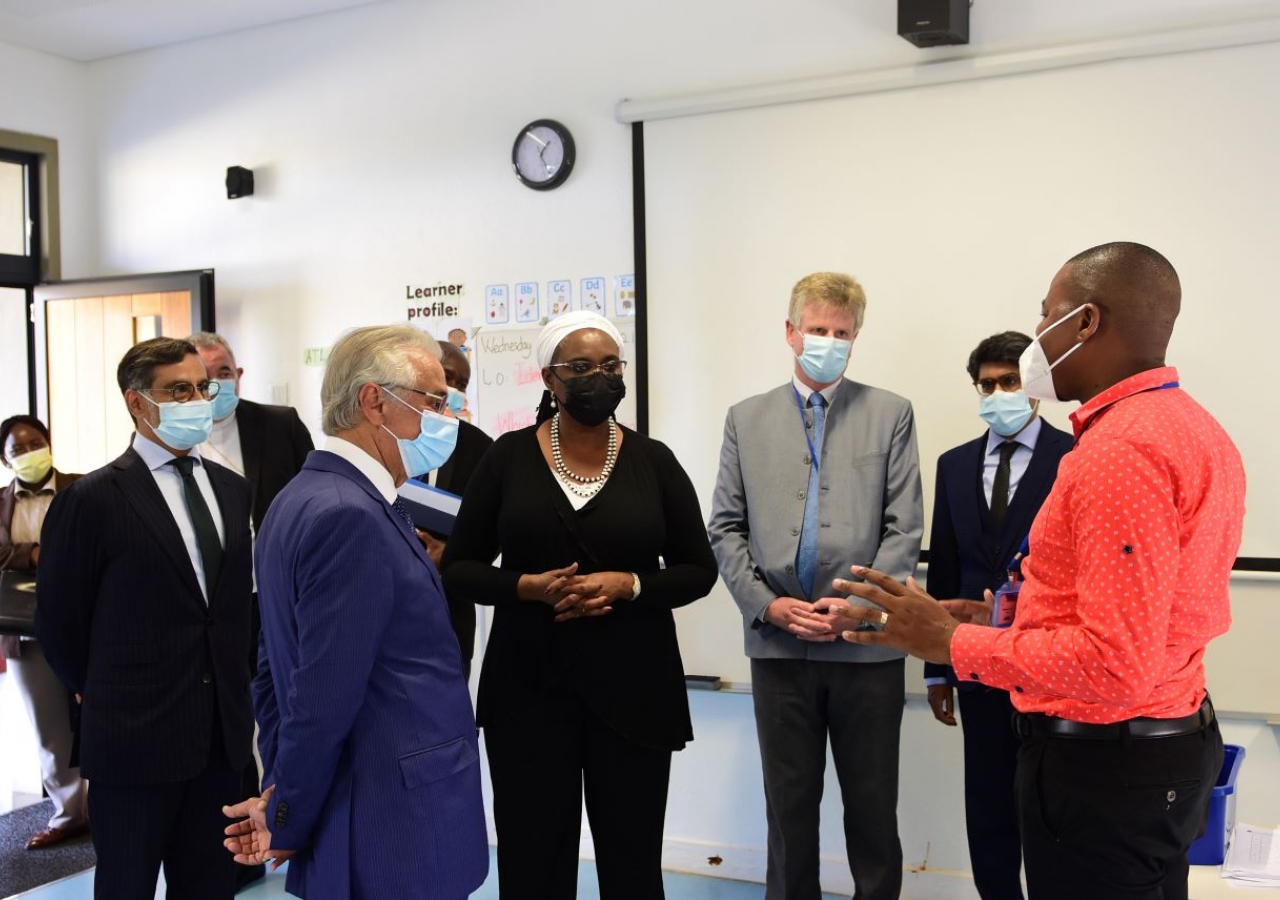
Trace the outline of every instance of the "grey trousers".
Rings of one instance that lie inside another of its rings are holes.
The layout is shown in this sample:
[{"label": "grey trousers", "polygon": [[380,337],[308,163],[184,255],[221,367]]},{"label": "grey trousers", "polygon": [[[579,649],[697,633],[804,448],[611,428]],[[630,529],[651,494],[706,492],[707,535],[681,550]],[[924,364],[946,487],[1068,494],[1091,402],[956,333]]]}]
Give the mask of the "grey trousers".
[{"label": "grey trousers", "polygon": [[69,765],[73,741],[70,719],[68,692],[49,666],[37,641],[22,641],[18,655],[7,661],[40,743],[39,755],[43,785],[53,804],[54,813],[49,822],[50,828],[82,823],[87,818],[86,785],[80,776],[80,770]]},{"label": "grey trousers", "polygon": [[762,760],[768,825],[766,900],[818,900],[821,892],[819,881],[819,808],[823,792],[828,736],[843,801],[847,859],[856,885],[855,900],[892,900],[899,897],[902,880],[902,852],[897,827],[900,730],[904,704],[904,659],[878,663],[823,662],[786,659],[755,659],[751,660],[754,708]]}]

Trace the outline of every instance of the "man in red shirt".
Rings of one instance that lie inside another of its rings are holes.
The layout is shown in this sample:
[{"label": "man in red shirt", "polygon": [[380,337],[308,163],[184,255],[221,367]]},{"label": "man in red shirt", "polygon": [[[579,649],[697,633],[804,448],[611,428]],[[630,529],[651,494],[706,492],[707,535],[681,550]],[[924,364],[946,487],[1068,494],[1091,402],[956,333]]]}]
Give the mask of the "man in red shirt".
[{"label": "man in red shirt", "polygon": [[864,582],[835,581],[836,587],[884,607],[847,607],[841,614],[878,626],[878,630],[843,633],[850,642],[894,646],[926,660],[953,665],[959,677],[1011,691],[1016,727],[1025,740],[1019,758],[1017,785],[1028,884],[1032,898],[1179,900],[1187,898],[1187,849],[1202,829],[1222,758],[1222,742],[1205,687],[1203,656],[1207,643],[1230,628],[1229,576],[1241,539],[1246,481],[1238,451],[1220,425],[1180,388],[1176,369],[1165,366],[1165,352],[1180,305],[1179,277],[1164,256],[1141,244],[1113,243],[1083,251],[1059,270],[1042,305],[1037,337],[1021,360],[1023,386],[1029,396],[1083,403],[1071,417],[1077,446],[1061,461],[1057,482],[1032,526],[1016,619],[1008,629],[980,626],[989,607],[969,601],[935,602],[909,579],[905,586],[870,568],[852,568]]}]

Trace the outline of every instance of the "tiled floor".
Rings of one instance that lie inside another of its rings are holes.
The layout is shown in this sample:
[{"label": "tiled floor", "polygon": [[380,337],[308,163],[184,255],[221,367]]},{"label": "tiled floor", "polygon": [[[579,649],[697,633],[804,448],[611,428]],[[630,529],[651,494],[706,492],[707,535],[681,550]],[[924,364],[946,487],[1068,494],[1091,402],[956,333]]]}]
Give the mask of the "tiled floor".
[{"label": "tiled floor", "polygon": [[[763,885],[667,872],[664,878],[667,900],[759,900],[763,895]],[[902,893],[903,900],[972,900],[976,895],[967,879],[939,878],[924,880],[909,877]],[[91,900],[93,872],[87,872],[18,896],[25,900]],[[1242,895],[1219,878],[1217,868],[1193,866],[1190,884],[1191,900],[1237,900]],[[269,874],[265,880],[237,895],[237,900],[284,900],[289,897],[284,890],[284,870]],[[599,900],[594,865],[587,860],[581,863],[578,900]],[[496,869],[491,869],[490,879],[472,896],[472,900],[498,900]],[[1260,897],[1280,897],[1280,890],[1263,890],[1253,895]],[[157,900],[163,900],[164,894],[162,886],[157,892]],[[831,895],[824,895],[825,900],[835,900]]]},{"label": "tiled floor", "polygon": [[[664,881],[668,900],[758,900],[763,894],[762,885],[673,873],[666,873]],[[86,872],[71,878],[19,895],[24,900],[91,900],[93,872]],[[237,900],[282,900],[289,897],[284,890],[284,870],[268,874],[266,879],[237,895]],[[578,898],[582,900],[595,900],[599,898],[594,865],[585,860],[581,865]],[[498,900],[496,869],[491,868],[491,874],[487,882],[472,896],[472,900]],[[163,900],[164,893],[162,888],[157,891],[157,900]]]}]

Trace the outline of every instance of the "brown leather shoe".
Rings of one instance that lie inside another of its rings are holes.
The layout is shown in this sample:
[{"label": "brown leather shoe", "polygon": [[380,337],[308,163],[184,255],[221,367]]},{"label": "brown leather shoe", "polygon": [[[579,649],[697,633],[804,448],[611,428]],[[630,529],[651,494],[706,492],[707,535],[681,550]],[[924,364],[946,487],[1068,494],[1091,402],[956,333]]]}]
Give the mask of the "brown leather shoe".
[{"label": "brown leather shoe", "polygon": [[30,838],[26,845],[26,850],[33,850],[51,847],[72,839],[79,838],[89,832],[89,822],[81,822],[53,828],[47,828],[38,832]]}]

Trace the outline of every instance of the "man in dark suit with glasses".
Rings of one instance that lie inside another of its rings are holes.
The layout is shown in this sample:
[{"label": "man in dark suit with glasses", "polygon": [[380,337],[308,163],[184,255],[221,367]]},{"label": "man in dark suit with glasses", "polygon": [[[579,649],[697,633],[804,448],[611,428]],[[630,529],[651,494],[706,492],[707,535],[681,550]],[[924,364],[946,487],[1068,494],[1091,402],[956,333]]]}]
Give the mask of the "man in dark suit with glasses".
[{"label": "man in dark suit with glasses", "polygon": [[224,820],[220,807],[238,799],[240,774],[250,760],[253,725],[248,668],[251,578],[250,487],[244,478],[201,456],[197,448],[212,427],[210,403],[221,387],[209,379],[195,347],[184,339],[156,338],[131,347],[119,365],[116,377],[137,430],[130,448],[119,458],[56,494],[44,524],[38,580],[37,632],[51,667],[68,688],[81,697],[80,770],[90,781],[90,822],[97,858],[94,896],[113,900],[152,899],[162,865],[170,896],[224,900],[234,893],[234,867],[221,845]]}]

